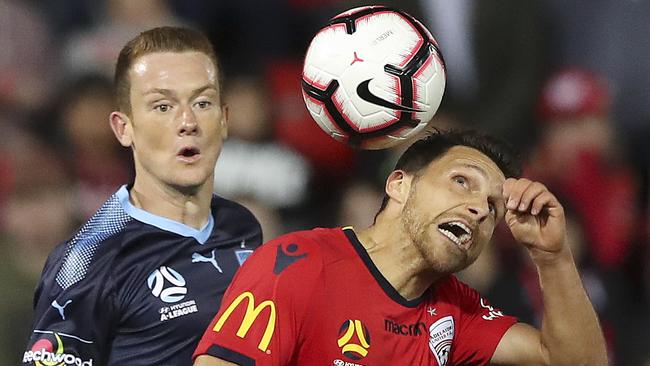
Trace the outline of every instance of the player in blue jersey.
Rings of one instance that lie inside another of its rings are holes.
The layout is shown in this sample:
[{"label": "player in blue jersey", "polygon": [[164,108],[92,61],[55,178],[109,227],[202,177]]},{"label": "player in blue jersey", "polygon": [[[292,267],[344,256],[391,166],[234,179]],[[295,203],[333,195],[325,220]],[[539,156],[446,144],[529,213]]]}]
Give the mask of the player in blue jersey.
[{"label": "player in blue jersey", "polygon": [[184,28],[163,27],[146,31],[129,42],[121,51],[116,65],[115,82],[118,111],[110,114],[110,125],[120,143],[132,149],[135,168],[134,184],[122,186],[72,238],[58,246],[49,256],[35,295],[33,332],[23,358],[25,365],[191,365],[191,355],[203,331],[215,314],[222,296],[234,273],[262,239],[260,225],[250,212],[238,204],[213,195],[214,167],[227,131],[227,108],[222,102],[218,60],[209,40],[200,32]]}]

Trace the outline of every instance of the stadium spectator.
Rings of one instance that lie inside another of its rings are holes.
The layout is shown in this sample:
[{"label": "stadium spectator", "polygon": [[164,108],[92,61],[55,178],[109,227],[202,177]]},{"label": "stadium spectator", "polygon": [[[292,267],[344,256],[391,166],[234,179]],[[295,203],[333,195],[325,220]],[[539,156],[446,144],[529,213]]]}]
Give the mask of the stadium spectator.
[{"label": "stadium spectator", "polygon": [[538,112],[543,125],[539,143],[531,155],[526,174],[556,188],[561,194],[569,199],[580,217],[584,218],[585,228],[594,258],[602,268],[615,268],[621,266],[630,252],[630,247],[640,233],[632,228],[641,225],[638,201],[639,197],[638,184],[633,169],[623,153],[614,130],[610,112],[611,99],[606,82],[587,69],[578,67],[565,67],[552,74],[546,82],[539,98]]},{"label": "stadium spectator", "polygon": [[521,1],[513,0],[494,2],[471,0],[452,1],[440,0],[418,0],[423,15],[422,19],[436,37],[446,61],[448,81],[444,97],[462,106],[461,112],[465,115],[464,119],[479,129],[507,140],[523,150],[534,140],[535,132],[531,123],[535,119],[533,109],[544,72],[544,29],[540,12],[543,1]]},{"label": "stadium spectator", "polygon": [[80,219],[85,220],[89,218],[114,191],[117,186],[132,179],[128,164],[130,160],[128,152],[115,143],[114,135],[106,122],[106,117],[113,110],[114,102],[112,86],[111,82],[102,75],[81,75],[69,84],[62,96],[57,102],[59,121],[64,132],[63,145],[66,149],[66,156],[75,179],[75,188]]},{"label": "stadium spectator", "polygon": [[223,95],[230,112],[229,127],[229,139],[225,142],[216,167],[217,173],[214,186],[215,192],[226,197],[248,196],[265,205],[278,209],[293,207],[303,204],[306,198],[311,168],[309,164],[302,156],[273,138],[273,129],[270,99],[263,80],[251,76],[229,78],[227,91]]},{"label": "stadium spectator", "polygon": [[26,122],[20,121],[13,126],[4,128],[0,146],[7,163],[5,196],[0,204],[0,255],[2,262],[0,269],[0,291],[3,295],[0,299],[0,312],[4,320],[0,323],[0,351],[5,357],[5,364],[18,365],[22,357],[24,344],[29,335],[32,318],[32,308],[33,294],[47,256],[57,240],[63,240],[78,224],[69,177],[66,173],[63,156],[60,151],[46,143],[41,135],[28,128]]},{"label": "stadium spectator", "polygon": [[105,0],[98,3],[92,2],[93,10],[99,9],[102,14],[98,15],[95,22],[86,28],[77,30],[67,36],[67,42],[63,45],[62,60],[62,75],[66,78],[74,78],[77,74],[98,73],[110,78],[114,67],[114,63],[122,46],[140,32],[158,26],[175,26],[184,25],[188,23],[177,16],[171,7],[168,0],[144,0],[140,1],[118,0]]},{"label": "stadium spectator", "polygon": [[41,106],[50,94],[54,78],[50,68],[54,51],[50,46],[52,42],[50,31],[43,15],[38,8],[27,2],[8,0],[0,0],[0,55],[0,106],[7,106],[20,110],[34,110]]}]

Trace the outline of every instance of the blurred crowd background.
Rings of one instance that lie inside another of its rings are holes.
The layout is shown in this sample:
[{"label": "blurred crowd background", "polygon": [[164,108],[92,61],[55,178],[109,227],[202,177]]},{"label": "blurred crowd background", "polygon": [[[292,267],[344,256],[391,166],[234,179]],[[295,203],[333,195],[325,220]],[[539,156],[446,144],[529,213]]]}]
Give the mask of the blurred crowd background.
[{"label": "blurred crowd background", "polygon": [[[48,253],[59,242],[66,239],[117,187],[133,178],[129,151],[120,147],[109,128],[108,115],[113,108],[111,80],[115,59],[123,44],[142,30],[161,25],[190,25],[204,30],[213,41],[223,63],[226,102],[231,106],[229,135],[216,168],[215,192],[245,204],[262,221],[265,240],[289,231],[320,226],[349,225],[362,228],[370,224],[383,196],[383,182],[403,147],[381,151],[356,151],[329,138],[312,121],[302,101],[299,82],[304,53],[312,36],[331,16],[366,2],[333,0],[248,0],[226,1],[194,0],[0,0],[0,261],[0,365],[19,364],[31,326],[32,294]],[[650,365],[650,180],[650,0],[500,0],[404,0],[380,2],[406,10],[427,25],[438,41],[448,66],[448,84],[443,103],[431,125],[436,127],[473,128],[498,135],[518,148],[525,163],[525,175],[545,182],[567,207],[570,241],[589,294],[601,318],[609,346],[611,365]],[[461,277],[507,312],[539,326],[542,309],[536,274],[524,252],[501,227],[492,245]]]}]

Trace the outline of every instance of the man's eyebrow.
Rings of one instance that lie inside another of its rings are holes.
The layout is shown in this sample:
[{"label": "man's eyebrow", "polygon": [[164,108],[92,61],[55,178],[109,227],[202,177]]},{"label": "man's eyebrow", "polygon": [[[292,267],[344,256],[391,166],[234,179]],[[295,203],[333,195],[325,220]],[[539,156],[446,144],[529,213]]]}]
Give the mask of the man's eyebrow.
[{"label": "man's eyebrow", "polygon": [[207,84],[203,86],[195,89],[194,89],[191,94],[192,98],[193,98],[205,91],[209,89],[211,89],[217,92],[217,88],[213,85],[211,84]]},{"label": "man's eyebrow", "polygon": [[[487,180],[489,179],[486,171],[482,168],[478,166],[470,164],[464,163],[461,166],[475,171],[476,172]],[[493,197],[493,198],[495,202],[502,203],[496,206],[501,208],[501,211],[505,211],[505,200],[501,195],[497,195]],[[497,209],[499,213],[499,209],[497,208]]]},{"label": "man's eyebrow", "polygon": [[[165,96],[175,96],[176,92],[172,90],[163,88],[152,88],[143,92],[143,95],[156,94],[161,94]],[[216,92],[217,88],[211,84],[207,84],[191,91],[191,96],[192,98],[198,95],[206,90],[211,89]]]},{"label": "man's eyebrow", "polygon": [[152,88],[143,92],[142,95],[155,94],[161,94],[166,96],[170,96],[175,94],[172,90],[168,89],[160,88]]},{"label": "man's eyebrow", "polygon": [[470,169],[475,171],[480,174],[480,175],[486,179],[488,179],[488,175],[486,171],[480,167],[479,167],[475,165],[465,163],[461,165],[462,167]]}]

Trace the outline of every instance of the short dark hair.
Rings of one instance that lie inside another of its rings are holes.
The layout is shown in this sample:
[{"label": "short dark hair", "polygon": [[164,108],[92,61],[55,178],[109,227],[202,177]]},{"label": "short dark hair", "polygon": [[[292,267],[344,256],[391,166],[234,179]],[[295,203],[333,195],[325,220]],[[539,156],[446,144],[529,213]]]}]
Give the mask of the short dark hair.
[{"label": "short dark hair", "polygon": [[185,52],[192,51],[201,52],[208,56],[212,61],[216,70],[219,87],[221,88],[222,73],[220,67],[218,58],[211,42],[203,32],[192,28],[166,26],[151,29],[141,33],[125,45],[119,54],[115,70],[114,81],[117,107],[120,111],[131,114],[130,89],[131,85],[128,73],[131,67],[138,58],[148,54],[160,52]]},{"label": "short dark hair", "polygon": [[[401,170],[407,173],[417,175],[432,162],[440,157],[454,146],[465,146],[478,150],[490,158],[504,174],[506,178],[519,177],[522,171],[520,158],[512,146],[497,138],[472,130],[447,130],[433,129],[429,134],[413,143],[400,157],[393,170]],[[382,203],[375,217],[384,210],[390,198],[385,194]]]}]

